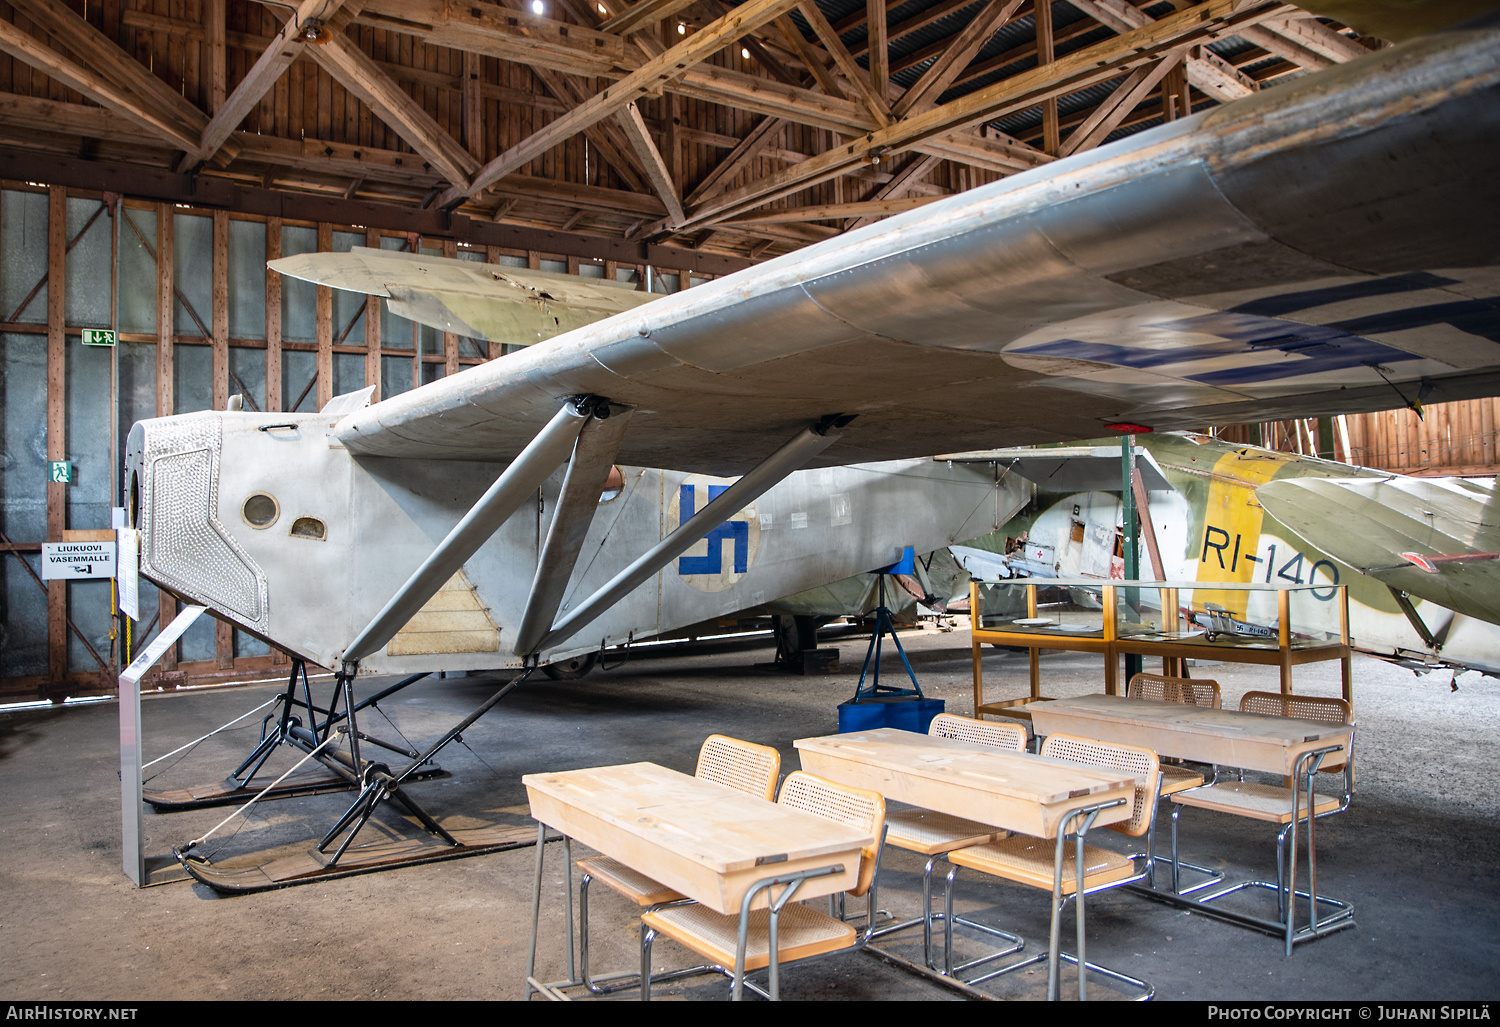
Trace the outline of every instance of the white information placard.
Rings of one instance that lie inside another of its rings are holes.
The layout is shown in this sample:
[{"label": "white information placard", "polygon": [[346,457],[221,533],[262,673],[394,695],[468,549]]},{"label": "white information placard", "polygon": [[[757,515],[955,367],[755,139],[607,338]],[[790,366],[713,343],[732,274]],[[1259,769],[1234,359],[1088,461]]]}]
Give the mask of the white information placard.
[{"label": "white information placard", "polygon": [[71,579],[107,579],[115,576],[116,556],[116,541],[91,541],[87,542],[55,542],[42,544],[42,580]]},{"label": "white information placard", "polygon": [[119,610],[132,620],[139,621],[139,535],[134,529],[119,526],[116,530],[117,538],[117,578],[119,586]]}]

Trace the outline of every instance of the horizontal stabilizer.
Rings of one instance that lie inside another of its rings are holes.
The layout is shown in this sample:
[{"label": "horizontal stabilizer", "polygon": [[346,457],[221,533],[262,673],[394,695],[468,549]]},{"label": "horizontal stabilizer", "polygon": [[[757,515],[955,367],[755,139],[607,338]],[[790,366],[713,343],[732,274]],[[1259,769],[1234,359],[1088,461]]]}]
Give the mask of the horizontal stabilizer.
[{"label": "horizontal stabilizer", "polygon": [[511,345],[529,345],[647,303],[655,296],[637,291],[633,284],[463,260],[356,247],[347,252],[305,253],[270,261],[269,267],[285,275],[328,287],[385,297],[392,313],[444,331]]},{"label": "horizontal stabilizer", "polygon": [[1500,561],[1493,558],[1500,546],[1500,510],[1496,506],[1493,480],[1393,476],[1388,478],[1323,479],[1307,478],[1281,480],[1260,486],[1255,494],[1266,511],[1314,547],[1357,570],[1409,594],[1487,621],[1500,624]]},{"label": "horizontal stabilizer", "polygon": [[[1063,493],[1096,491],[1119,492],[1122,486],[1121,446],[1103,446],[1099,447],[1021,448],[999,449],[946,455],[934,458],[958,462],[995,462],[1008,467],[1015,473],[1049,491]],[[1173,487],[1148,451],[1136,448],[1136,463],[1148,491],[1172,491]]]}]

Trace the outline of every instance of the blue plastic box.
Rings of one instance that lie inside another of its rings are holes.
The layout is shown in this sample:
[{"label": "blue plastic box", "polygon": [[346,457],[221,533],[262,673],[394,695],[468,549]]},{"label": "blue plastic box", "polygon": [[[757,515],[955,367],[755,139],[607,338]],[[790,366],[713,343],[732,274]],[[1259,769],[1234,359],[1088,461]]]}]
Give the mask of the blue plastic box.
[{"label": "blue plastic box", "polygon": [[841,704],[839,708],[839,734],[887,727],[925,734],[933,718],[945,711],[945,699],[917,699],[909,697],[875,698]]}]

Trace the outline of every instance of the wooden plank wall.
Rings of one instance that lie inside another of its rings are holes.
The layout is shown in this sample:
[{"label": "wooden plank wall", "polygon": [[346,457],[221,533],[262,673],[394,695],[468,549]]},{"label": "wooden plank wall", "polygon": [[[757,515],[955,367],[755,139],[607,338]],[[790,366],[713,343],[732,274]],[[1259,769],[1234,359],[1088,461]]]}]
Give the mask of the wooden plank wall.
[{"label": "wooden plank wall", "polygon": [[[229,335],[229,225],[235,221],[263,221],[267,226],[267,260],[280,256],[282,224],[314,228],[320,249],[329,249],[335,232],[360,232],[366,245],[379,246],[382,233],[350,226],[293,222],[222,212],[201,211],[127,198],[120,202],[126,213],[153,211],[158,231],[146,240],[156,255],[156,332],[119,332],[120,342],[154,346],[157,358],[156,415],[173,414],[177,400],[173,350],[187,345],[212,351],[212,405],[223,410],[230,395],[242,391],[230,375],[230,349],[252,348],[266,351],[265,400],[268,411],[282,409],[282,352],[302,350],[316,354],[317,379],[285,383],[298,392],[315,386],[318,406],[332,397],[332,363],[337,353],[361,356],[366,384],[379,385],[382,357],[411,360],[413,382],[428,380],[501,355],[501,345],[489,344],[487,352],[452,337],[438,352],[424,352],[416,345],[418,328],[402,340],[382,338],[378,299],[361,304],[367,326],[363,333],[332,323],[332,290],[319,290],[316,342],[283,340],[281,276],[265,271],[265,338],[238,338]],[[111,460],[116,470],[123,458],[123,442],[113,430],[113,395],[69,394],[65,375],[67,347],[79,347],[80,327],[66,323],[67,201],[70,196],[101,201],[102,194],[0,180],[0,189],[45,194],[48,198],[47,321],[0,323],[0,332],[34,336],[46,352],[46,441],[48,459],[68,459],[67,425],[95,424],[112,438]],[[68,640],[71,627],[65,583],[52,581],[47,588],[47,674],[0,678],[0,703],[113,694],[125,654],[121,644],[108,653],[104,671],[68,667]],[[202,214],[213,222],[212,310],[194,312],[211,328],[208,338],[175,322],[181,303],[174,289],[174,214]],[[220,623],[215,630],[215,659],[181,662],[179,650],[166,655],[153,683],[164,688],[227,681],[278,672],[289,660],[274,649],[270,656],[235,656],[231,625]],[[66,529],[107,528],[108,524],[68,524],[66,485],[47,485],[46,539],[10,538],[0,550],[0,559],[36,561],[42,541],[61,541]],[[541,252],[486,247],[483,259],[522,258],[532,268],[554,260],[576,275],[585,259]],[[159,618],[133,630],[135,652],[176,612],[172,595],[161,591]],[[459,252],[452,240],[427,240],[398,233],[383,233],[401,240],[404,246]],[[712,277],[679,269],[656,268],[656,276],[672,276],[680,289]],[[632,269],[643,289],[646,266],[600,261],[608,278]],[[111,247],[111,263],[117,279],[119,253]],[[88,404],[82,418],[68,404]],[[109,220],[122,216],[117,207]]]},{"label": "wooden plank wall", "polygon": [[[1299,453],[1414,476],[1492,476],[1500,473],[1500,450],[1497,446],[1497,427],[1500,423],[1500,399],[1489,398],[1425,405],[1421,418],[1410,408],[1349,415],[1339,418],[1271,422],[1215,428],[1216,437],[1230,442],[1259,445],[1282,452]],[[1339,431],[1338,421],[1344,422],[1344,431]],[[1343,442],[1347,431],[1347,452]]]}]

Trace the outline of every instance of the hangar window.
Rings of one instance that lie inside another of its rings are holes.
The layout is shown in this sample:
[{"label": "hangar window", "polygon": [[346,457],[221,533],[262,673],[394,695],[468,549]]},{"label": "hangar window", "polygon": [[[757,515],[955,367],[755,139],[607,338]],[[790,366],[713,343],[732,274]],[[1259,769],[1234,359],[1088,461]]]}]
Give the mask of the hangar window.
[{"label": "hangar window", "polygon": [[247,523],[258,529],[263,529],[273,524],[279,517],[279,507],[276,500],[268,494],[261,492],[256,492],[247,497],[242,506],[242,516]]},{"label": "hangar window", "polygon": [[295,537],[319,540],[326,540],[326,524],[319,519],[311,517],[299,517],[293,522],[290,534]]}]

